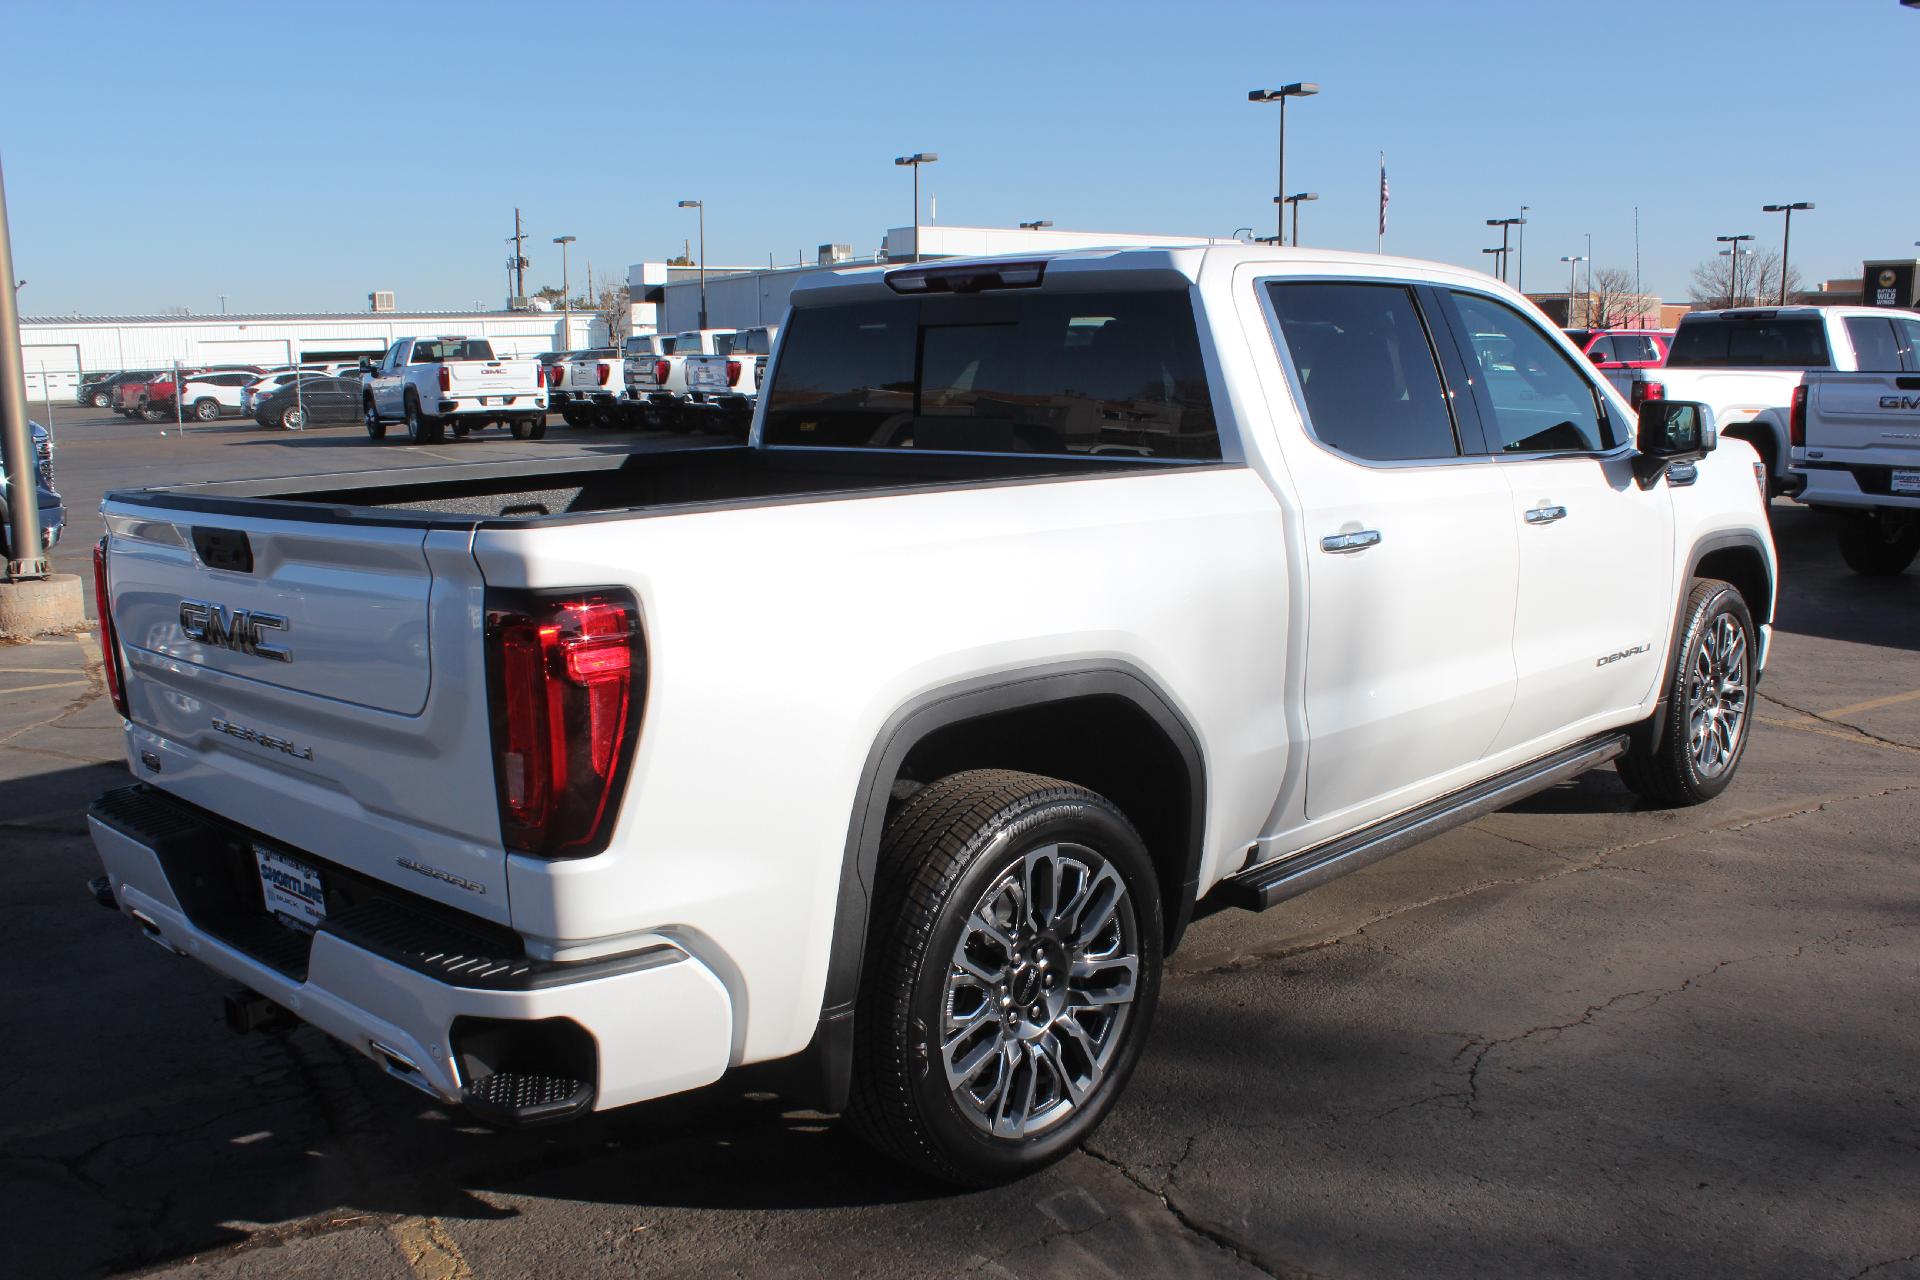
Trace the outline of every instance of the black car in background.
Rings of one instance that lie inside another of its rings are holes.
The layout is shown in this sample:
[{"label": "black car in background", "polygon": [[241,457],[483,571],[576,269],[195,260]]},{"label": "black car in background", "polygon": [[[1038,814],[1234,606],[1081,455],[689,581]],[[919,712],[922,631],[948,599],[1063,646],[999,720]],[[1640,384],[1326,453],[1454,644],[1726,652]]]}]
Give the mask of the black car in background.
[{"label": "black car in background", "polygon": [[291,381],[255,401],[253,415],[259,425],[296,431],[315,426],[359,424],[361,420],[361,384],[359,380],[320,374],[303,374],[295,381]]}]

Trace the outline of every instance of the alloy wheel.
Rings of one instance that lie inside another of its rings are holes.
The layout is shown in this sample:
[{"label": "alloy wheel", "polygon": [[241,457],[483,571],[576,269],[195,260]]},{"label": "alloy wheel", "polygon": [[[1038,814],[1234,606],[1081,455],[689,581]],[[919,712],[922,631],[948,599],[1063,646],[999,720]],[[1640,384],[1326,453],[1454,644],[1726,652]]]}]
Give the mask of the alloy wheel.
[{"label": "alloy wheel", "polygon": [[1736,756],[1748,709],[1748,644],[1745,631],[1731,614],[1721,613],[1710,621],[1697,649],[1687,683],[1687,706],[1690,752],[1696,769],[1703,778],[1715,778],[1728,769]]}]

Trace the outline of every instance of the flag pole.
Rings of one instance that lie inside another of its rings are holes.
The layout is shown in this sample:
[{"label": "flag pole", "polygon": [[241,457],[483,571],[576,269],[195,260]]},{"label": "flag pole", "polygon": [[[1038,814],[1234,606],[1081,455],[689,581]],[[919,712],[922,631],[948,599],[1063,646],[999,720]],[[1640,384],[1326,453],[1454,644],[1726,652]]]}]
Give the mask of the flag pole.
[{"label": "flag pole", "polygon": [[1376,235],[1376,253],[1382,253],[1386,214],[1386,181],[1384,161],[1384,151],[1379,152],[1380,168],[1379,213]]}]

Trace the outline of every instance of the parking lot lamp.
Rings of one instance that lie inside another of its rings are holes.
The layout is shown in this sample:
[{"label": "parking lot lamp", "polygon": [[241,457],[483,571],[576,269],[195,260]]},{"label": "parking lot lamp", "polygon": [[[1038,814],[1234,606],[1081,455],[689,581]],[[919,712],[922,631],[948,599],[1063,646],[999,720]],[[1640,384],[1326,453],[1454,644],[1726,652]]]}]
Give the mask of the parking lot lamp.
[{"label": "parking lot lamp", "polygon": [[1506,250],[1502,245],[1489,248],[1482,248],[1481,253],[1495,255],[1494,273],[1497,279],[1504,276],[1504,258]]},{"label": "parking lot lamp", "polygon": [[1037,230],[1054,226],[1052,220],[1043,220],[1025,221],[1018,224],[1021,229],[1032,230]]},{"label": "parking lot lamp", "polygon": [[1291,234],[1293,246],[1298,247],[1300,243],[1299,222],[1301,201],[1315,201],[1319,198],[1317,193],[1303,192],[1286,197],[1283,203],[1292,207],[1292,221]]},{"label": "parking lot lamp", "polygon": [[1275,89],[1257,89],[1248,92],[1248,101],[1255,103],[1277,102],[1280,108],[1278,135],[1279,139],[1276,193],[1276,237],[1278,243],[1284,243],[1286,209],[1282,198],[1285,193],[1286,102],[1289,97],[1313,96],[1319,92],[1319,84],[1310,82],[1298,82]]},{"label": "parking lot lamp", "polygon": [[1716,236],[1716,241],[1729,244],[1730,248],[1720,251],[1720,256],[1730,256],[1730,279],[1729,300],[1731,305],[1737,306],[1741,304],[1742,296],[1740,292],[1739,262],[1740,256],[1750,256],[1752,251],[1742,248],[1742,242],[1755,240],[1755,236],[1748,234]]},{"label": "parking lot lamp", "polygon": [[906,156],[896,157],[894,163],[898,166],[911,167],[913,176],[912,261],[916,263],[920,262],[920,248],[918,231],[919,223],[919,168],[925,164],[938,161],[937,152],[919,152]]},{"label": "parking lot lamp", "polygon": [[553,243],[561,245],[563,256],[563,280],[562,301],[563,323],[563,350],[570,350],[571,331],[570,324],[570,293],[568,263],[568,246],[578,239],[574,235],[565,235],[553,238]]},{"label": "parking lot lamp", "polygon": [[1790,243],[1791,215],[1796,210],[1808,211],[1815,208],[1814,202],[1793,202],[1763,205],[1763,212],[1782,212],[1785,216],[1778,302],[1783,307],[1787,302],[1787,285],[1788,255]]},{"label": "parking lot lamp", "polygon": [[1512,227],[1525,224],[1524,216],[1515,216],[1506,218],[1486,219],[1486,225],[1499,227],[1502,231],[1502,241],[1499,278],[1505,283],[1509,248],[1509,235]]},{"label": "parking lot lamp", "polygon": [[698,247],[699,311],[698,328],[704,331],[708,326],[708,319],[704,267],[704,202],[700,200],[680,200],[677,206],[681,208],[695,208],[698,212]]},{"label": "parking lot lamp", "polygon": [[1571,328],[1576,327],[1574,320],[1574,312],[1575,278],[1578,264],[1589,259],[1586,255],[1560,256],[1561,262],[1568,264],[1569,270],[1569,286],[1567,294],[1567,312],[1566,327]]}]

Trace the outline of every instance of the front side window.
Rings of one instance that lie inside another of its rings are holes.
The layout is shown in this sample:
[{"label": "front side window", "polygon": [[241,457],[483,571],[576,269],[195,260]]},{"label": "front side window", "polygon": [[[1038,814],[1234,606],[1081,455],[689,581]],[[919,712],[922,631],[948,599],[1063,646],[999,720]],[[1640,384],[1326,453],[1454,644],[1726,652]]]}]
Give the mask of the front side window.
[{"label": "front side window", "polygon": [[1650,337],[1645,335],[1614,335],[1612,339],[1614,354],[1613,359],[1617,361],[1647,363],[1659,361],[1658,351]]},{"label": "front side window", "polygon": [[1598,362],[1613,361],[1624,358],[1616,354],[1616,339],[1609,337],[1603,337],[1595,340],[1587,350],[1587,354],[1591,360]]},{"label": "front side window", "polygon": [[1848,317],[1844,323],[1854,349],[1857,369],[1863,371],[1896,371],[1902,369],[1899,350],[1890,320],[1877,317]]},{"label": "front side window", "polygon": [[1535,324],[1506,304],[1478,294],[1454,292],[1451,296],[1463,330],[1471,336],[1472,351],[1494,416],[1489,442],[1497,453],[1563,452],[1600,452],[1614,444],[1593,384]]},{"label": "front side window", "polygon": [[979,452],[1106,455],[1212,461],[1222,456],[1188,294],[1169,292],[944,296],[806,308],[794,312],[769,389],[763,437],[767,443]]},{"label": "front side window", "polygon": [[1410,289],[1400,285],[1360,283],[1276,282],[1268,287],[1286,347],[1304,397],[1309,429],[1320,443],[1359,460],[1406,461],[1456,457],[1461,450],[1430,339]]}]

